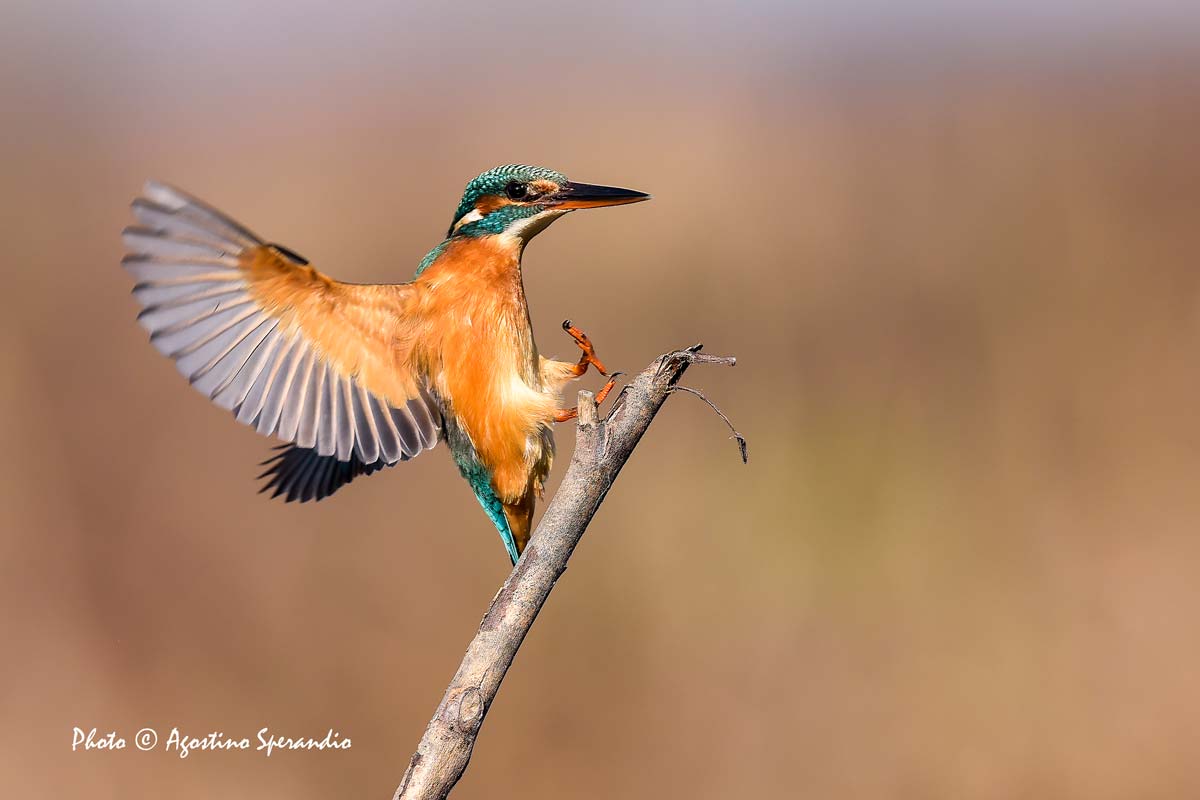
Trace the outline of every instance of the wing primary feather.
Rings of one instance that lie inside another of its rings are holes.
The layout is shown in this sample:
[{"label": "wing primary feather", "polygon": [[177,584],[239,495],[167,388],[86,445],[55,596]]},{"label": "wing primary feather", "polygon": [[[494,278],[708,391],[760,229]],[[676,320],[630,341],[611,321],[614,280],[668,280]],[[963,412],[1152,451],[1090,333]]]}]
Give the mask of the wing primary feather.
[{"label": "wing primary feather", "polygon": [[312,453],[308,450],[305,462],[295,474],[289,485],[287,501],[291,502],[303,499],[305,488],[314,473],[320,465],[320,459],[312,457]]},{"label": "wing primary feather", "polygon": [[257,242],[247,238],[228,226],[214,220],[193,207],[184,206],[175,208],[170,208],[145,197],[139,197],[133,201],[131,207],[135,216],[142,225],[186,238],[204,241],[212,241],[226,248],[232,247],[238,249],[255,246]]},{"label": "wing primary feather", "polygon": [[[202,345],[192,349],[176,359],[176,365],[180,372],[194,385],[206,376],[253,332],[263,324],[260,314],[252,314],[215,335]],[[221,380],[225,375],[225,371],[220,371],[209,383]],[[211,396],[210,391],[205,391],[206,395]]]},{"label": "wing primary feather", "polygon": [[168,282],[164,281],[144,280],[135,285],[132,292],[145,309],[174,306],[193,301],[217,296],[233,291],[242,291],[246,288],[244,282],[219,279],[206,279]]},{"label": "wing primary feather", "polygon": [[343,464],[332,457],[322,457],[326,465],[319,484],[317,488],[317,498],[322,499],[331,495],[336,489],[335,483],[339,472]]},{"label": "wing primary feather", "polygon": [[305,478],[299,497],[300,503],[306,503],[315,499],[321,499],[317,488],[323,483],[325,474],[328,468],[328,459],[322,458],[312,450],[306,450],[306,457],[313,463]]},{"label": "wing primary feather", "polygon": [[343,378],[341,382],[342,398],[341,396],[342,425],[347,428],[344,437],[348,445],[346,457],[342,458],[342,437],[338,438],[337,445],[337,454],[339,461],[348,461],[353,456],[358,445],[359,432],[354,420],[354,385],[349,378]]},{"label": "wing primary feather", "polygon": [[397,430],[403,444],[403,452],[407,455],[414,455],[422,450],[422,440],[416,424],[409,409],[411,403],[399,408],[393,407],[389,409],[389,415]]},{"label": "wing primary feather", "polygon": [[243,292],[235,291],[227,294],[228,300],[210,300],[204,299],[177,306],[145,308],[138,316],[138,322],[151,333],[151,341],[157,341],[196,326],[192,334],[212,330],[229,317],[225,313],[232,309],[253,305],[253,301],[245,297]]},{"label": "wing primary feather", "polygon": [[363,396],[367,404],[367,410],[373,420],[379,444],[380,457],[390,463],[394,463],[400,459],[404,452],[403,443],[399,432],[386,405],[381,403],[373,394],[367,393]]},{"label": "wing primary feather", "polygon": [[241,421],[240,411],[255,383],[262,373],[271,363],[272,357],[283,339],[277,328],[279,320],[271,320],[272,325],[263,340],[254,349],[247,361],[227,387],[221,389],[214,399],[218,404],[235,412],[235,417]]},{"label": "wing primary feather", "polygon": [[373,417],[369,410],[368,401],[364,389],[355,382],[351,381],[353,407],[356,432],[356,452],[360,460],[368,464],[373,463],[379,459],[379,437]]},{"label": "wing primary feather", "polygon": [[143,188],[144,195],[150,200],[164,207],[178,211],[184,211],[201,216],[224,232],[225,237],[249,247],[262,245],[261,238],[228,216],[199,199],[176,188],[157,181],[148,181]]},{"label": "wing primary feather", "polygon": [[237,420],[246,424],[256,426],[270,388],[273,384],[283,364],[287,361],[296,345],[296,338],[287,338],[277,331],[276,335],[280,340],[278,351],[268,362],[255,379],[245,399],[238,409]]},{"label": "wing primary feather", "polygon": [[316,447],[319,416],[324,394],[324,383],[327,369],[325,363],[319,358],[314,357],[312,368],[309,375],[308,383],[305,393],[305,401],[301,412],[295,440],[297,446],[312,449]]},{"label": "wing primary feather", "polygon": [[[244,298],[244,285],[230,281],[223,281],[216,284],[215,288],[203,291],[190,291],[182,296],[160,302],[147,302],[141,297],[137,297],[144,306],[137,316],[140,321],[149,317],[167,320],[158,324],[146,323],[152,330],[163,328],[168,325],[202,318],[209,309],[221,307],[221,299],[228,296]],[[173,288],[192,288],[198,284],[176,284]],[[164,285],[155,283],[156,288]]]},{"label": "wing primary feather", "polygon": [[437,403],[426,388],[422,387],[418,398],[414,398],[407,403],[409,409],[421,435],[423,446],[427,449],[436,445],[441,425],[441,413]]},{"label": "wing primary feather", "polygon": [[335,426],[337,441],[336,455],[340,461],[349,461],[354,449],[355,433],[353,418],[351,392],[349,379],[343,379],[339,378],[337,387],[338,391],[337,415]]},{"label": "wing primary feather", "polygon": [[181,358],[208,344],[213,338],[218,337],[227,330],[255,317],[258,312],[252,307],[243,306],[231,308],[211,318],[203,320],[191,327],[151,337],[151,342],[160,352],[177,361]]},{"label": "wing primary feather", "polygon": [[317,425],[317,453],[322,456],[334,456],[337,450],[336,427],[338,389],[337,384],[338,377],[327,364],[326,366],[325,387],[321,394],[321,403]]},{"label": "wing primary feather", "polygon": [[294,376],[284,394],[279,426],[276,434],[279,438],[294,442],[306,400],[310,377],[314,365],[315,355],[310,348],[307,348],[296,368]]},{"label": "wing primary feather", "polygon": [[276,453],[258,464],[261,466],[269,467],[258,475],[255,479],[261,479],[271,474],[275,470],[272,465],[276,464],[287,456],[287,444],[279,447],[274,448]]},{"label": "wing primary feather", "polygon": [[256,327],[207,372],[200,376],[191,378],[195,387],[226,409],[232,408],[232,403],[228,403],[218,397],[225,398],[227,389],[234,384],[241,372],[246,369],[251,358],[277,323],[270,318],[259,321]]},{"label": "wing primary feather", "polygon": [[306,478],[300,498],[300,503],[306,503],[312,500],[318,500],[323,499],[318,490],[325,480],[325,475],[328,471],[328,459],[321,458],[314,451],[309,451],[314,466]]},{"label": "wing primary feather", "polygon": [[124,229],[122,235],[124,243],[129,250],[135,253],[168,259],[183,259],[188,260],[218,258],[236,254],[218,243],[208,242],[185,238],[169,236],[165,232],[137,226],[131,226]]},{"label": "wing primary feather", "polygon": [[280,419],[293,378],[303,358],[307,356],[307,344],[298,336],[295,344],[283,362],[268,392],[256,427],[259,432],[268,435],[274,434],[280,425]]},{"label": "wing primary feather", "polygon": [[203,280],[241,280],[244,276],[239,269],[239,260],[232,256],[204,259],[182,259],[166,260],[140,254],[127,254],[122,259],[122,267],[138,282],[170,283],[177,282],[193,282]]}]

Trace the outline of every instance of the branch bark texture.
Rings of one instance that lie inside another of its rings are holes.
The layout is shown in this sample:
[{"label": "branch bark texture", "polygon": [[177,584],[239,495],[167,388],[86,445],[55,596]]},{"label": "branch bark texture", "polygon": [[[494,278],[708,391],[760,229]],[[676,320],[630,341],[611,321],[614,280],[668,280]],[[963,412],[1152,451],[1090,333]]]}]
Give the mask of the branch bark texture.
[{"label": "branch bark texture", "polygon": [[465,771],[483,720],[520,646],[595,513],[648,426],[689,365],[700,363],[734,366],[735,358],[704,355],[698,346],[662,355],[625,386],[605,420],[599,419],[592,392],[580,391],[577,442],[568,471],[518,562],[492,602],[424,734],[393,800],[438,800],[445,799]]}]

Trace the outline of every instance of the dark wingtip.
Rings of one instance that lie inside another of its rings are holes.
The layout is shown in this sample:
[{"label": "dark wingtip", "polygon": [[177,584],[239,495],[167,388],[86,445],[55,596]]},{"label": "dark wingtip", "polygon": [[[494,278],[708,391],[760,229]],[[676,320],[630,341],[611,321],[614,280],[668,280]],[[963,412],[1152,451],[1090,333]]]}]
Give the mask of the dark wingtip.
[{"label": "dark wingtip", "polygon": [[285,502],[317,502],[335,493],[338,489],[361,475],[369,475],[391,464],[381,460],[367,465],[353,456],[347,461],[338,461],[335,455],[320,456],[315,450],[286,444],[276,448],[278,452],[259,465],[268,467],[258,476],[258,480],[267,479],[265,484],[257,492],[262,494],[272,490],[271,500],[285,494]]},{"label": "dark wingtip", "polygon": [[307,266],[310,262],[304,257],[292,250],[277,243],[268,243],[266,246],[276,250],[294,263],[303,266]]}]

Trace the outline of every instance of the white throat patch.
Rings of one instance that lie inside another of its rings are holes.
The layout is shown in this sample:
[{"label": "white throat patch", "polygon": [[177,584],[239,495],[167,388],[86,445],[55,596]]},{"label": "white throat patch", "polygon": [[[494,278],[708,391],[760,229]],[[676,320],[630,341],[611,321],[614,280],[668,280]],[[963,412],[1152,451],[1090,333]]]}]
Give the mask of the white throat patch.
[{"label": "white throat patch", "polygon": [[556,219],[573,209],[549,208],[534,216],[520,219],[515,221],[505,230],[504,235],[521,239],[523,242],[527,242],[547,227]]}]

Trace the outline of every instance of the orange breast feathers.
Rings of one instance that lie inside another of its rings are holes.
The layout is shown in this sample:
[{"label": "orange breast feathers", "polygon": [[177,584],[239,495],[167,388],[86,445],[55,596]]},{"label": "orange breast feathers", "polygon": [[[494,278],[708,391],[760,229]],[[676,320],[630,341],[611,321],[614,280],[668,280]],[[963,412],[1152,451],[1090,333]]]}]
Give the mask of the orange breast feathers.
[{"label": "orange breast feathers", "polygon": [[[421,321],[417,347],[423,372],[430,376],[437,391],[471,441],[480,460],[492,474],[492,486],[503,503],[511,503],[540,488],[554,453],[548,432],[557,404],[559,380],[543,381],[543,362],[534,343],[521,280],[519,244],[501,236],[451,241],[442,255],[417,278],[417,316]],[[546,374],[558,378],[552,368]]]}]

